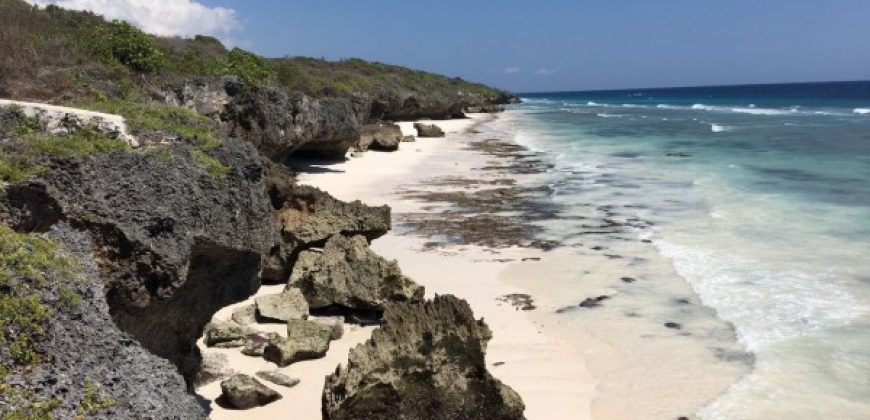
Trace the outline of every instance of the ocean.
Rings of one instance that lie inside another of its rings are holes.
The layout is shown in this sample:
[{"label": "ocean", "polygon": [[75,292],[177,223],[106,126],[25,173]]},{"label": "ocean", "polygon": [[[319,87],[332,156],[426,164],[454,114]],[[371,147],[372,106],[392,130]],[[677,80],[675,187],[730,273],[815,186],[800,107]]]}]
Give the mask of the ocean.
[{"label": "ocean", "polygon": [[595,205],[618,209],[624,220],[647,220],[649,227],[635,233],[651,245],[719,318],[732,324],[738,340],[754,356],[751,371],[699,411],[703,419],[870,419],[870,82],[821,83],[522,94],[524,103],[513,108],[505,121],[520,143],[553,159],[554,166],[548,174],[554,200],[567,208]]}]

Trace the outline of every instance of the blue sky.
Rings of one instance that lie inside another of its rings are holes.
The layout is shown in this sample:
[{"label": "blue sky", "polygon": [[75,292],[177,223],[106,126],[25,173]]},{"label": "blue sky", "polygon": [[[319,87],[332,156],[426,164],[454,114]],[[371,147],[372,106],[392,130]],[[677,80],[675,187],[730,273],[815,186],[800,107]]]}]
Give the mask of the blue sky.
[{"label": "blue sky", "polygon": [[[503,1],[341,0],[244,1],[240,0],[115,0],[114,7],[121,3],[147,3],[156,8],[185,3],[189,14],[203,13],[197,3],[232,17],[233,22],[219,36],[243,47],[268,56],[303,55],[333,59],[356,57],[404,65],[491,84],[517,91],[569,90],[831,80],[870,80],[870,0],[611,0],[587,1],[575,0]],[[57,3],[102,4],[102,0],[53,0]],[[161,9],[152,16],[182,16]],[[202,16],[213,24],[216,18]]]}]

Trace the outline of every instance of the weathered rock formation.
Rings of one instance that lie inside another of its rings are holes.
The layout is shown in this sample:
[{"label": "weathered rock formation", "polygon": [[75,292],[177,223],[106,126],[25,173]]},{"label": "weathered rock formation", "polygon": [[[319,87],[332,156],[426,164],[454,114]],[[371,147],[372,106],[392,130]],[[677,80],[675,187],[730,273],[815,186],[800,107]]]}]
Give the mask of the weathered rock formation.
[{"label": "weathered rock formation", "polygon": [[244,345],[247,336],[256,333],[253,329],[247,326],[242,326],[232,321],[225,321],[221,322],[213,322],[206,325],[203,335],[204,343],[208,346],[222,347],[225,348],[240,347]]},{"label": "weathered rock formation", "polygon": [[483,322],[475,319],[467,303],[453,296],[441,296],[424,303],[404,303],[389,305],[384,315],[384,324],[373,332],[371,340],[351,350],[347,366],[339,367],[334,374],[327,377],[323,394],[323,419],[333,420],[369,418],[374,419],[432,419],[436,420],[477,419],[509,420],[523,418],[524,405],[518,395],[487,372],[484,357],[486,345],[492,334]]},{"label": "weathered rock formation", "polygon": [[367,125],[362,128],[362,132],[359,141],[355,144],[355,149],[359,151],[373,150],[384,151],[393,151],[398,150],[399,145],[403,138],[401,128],[395,124],[382,123],[378,124]]},{"label": "weathered rock formation", "polygon": [[286,366],[299,361],[319,358],[324,356],[329,348],[329,343],[333,337],[332,326],[308,320],[289,320],[287,327],[287,338],[282,337],[271,341],[265,346],[263,357],[279,366]]},{"label": "weathered rock formation", "polygon": [[441,128],[436,125],[432,124],[415,123],[413,126],[418,133],[418,137],[445,137],[445,134]]},{"label": "weathered rock formation", "polygon": [[314,187],[292,184],[285,182],[270,182],[268,186],[269,194],[274,211],[274,217],[281,231],[282,242],[271,249],[263,267],[262,278],[274,282],[285,282],[290,274],[290,270],[301,250],[324,245],[329,238],[337,234],[352,235],[363,235],[370,241],[383,235],[391,228],[390,210],[388,206],[378,207],[367,206],[358,201],[348,203],[337,200],[328,194]]},{"label": "weathered rock formation", "polygon": [[288,287],[301,289],[311,308],[317,309],[336,306],[355,310],[382,311],[388,302],[410,302],[423,300],[424,289],[402,274],[396,261],[387,261],[370,250],[365,237],[336,235],[329,239],[321,252],[311,251],[304,251],[299,264],[292,275],[293,281]]},{"label": "weathered rock formation", "polygon": [[280,386],[288,387],[293,387],[299,384],[301,380],[297,378],[290,377],[278,371],[261,371],[256,373],[256,376],[260,378]]},{"label": "weathered rock formation", "polygon": [[120,152],[96,155],[76,161],[59,161],[43,178],[6,186],[4,200],[9,210],[10,224],[18,231],[45,231],[62,221],[89,232],[93,242],[90,257],[97,263],[106,286],[106,296],[112,317],[121,329],[130,333],[146,348],[176,364],[187,378],[191,378],[199,364],[199,355],[194,344],[214,312],[220,308],[248,297],[258,288],[261,257],[278,239],[271,217],[271,208],[261,185],[263,169],[260,157],[251,144],[226,139],[223,145],[209,152],[229,169],[225,177],[214,176],[197,164],[190,146],[179,144],[164,149],[166,154]]},{"label": "weathered rock formation", "polygon": [[256,312],[257,317],[267,322],[285,322],[294,319],[304,319],[308,317],[309,307],[304,297],[299,289],[289,288],[279,294],[275,294],[262,296],[255,298]]},{"label": "weathered rock formation", "polygon": [[[26,337],[33,343],[33,350],[43,355],[41,362],[21,370],[13,369],[6,375],[0,376],[0,384],[13,387],[0,391],[0,417],[29,418],[30,414],[14,411],[22,408],[21,404],[56,401],[58,406],[52,411],[52,418],[71,419],[76,417],[84,399],[101,403],[99,410],[85,411],[88,418],[163,418],[206,419],[205,413],[193,396],[187,393],[185,381],[172,364],[144,348],[130,335],[118,329],[109,314],[110,309],[106,301],[106,287],[100,277],[98,268],[89,257],[93,247],[91,236],[62,222],[52,227],[50,234],[78,259],[82,273],[74,278],[55,272],[47,273],[36,296],[50,311],[40,334]],[[3,364],[8,364],[6,343],[0,351]],[[11,329],[10,320],[4,319],[3,325]],[[4,286],[0,294],[10,293]]]},{"label": "weathered rock formation", "polygon": [[228,404],[237,409],[249,409],[265,405],[282,398],[280,394],[264,385],[256,379],[246,375],[238,374],[222,382],[221,381],[222,396]]},{"label": "weathered rock formation", "polygon": [[193,383],[195,388],[218,380],[222,380],[228,378],[236,373],[229,365],[228,357],[223,354],[213,353],[215,354],[209,354],[203,357],[200,368],[196,375]]}]

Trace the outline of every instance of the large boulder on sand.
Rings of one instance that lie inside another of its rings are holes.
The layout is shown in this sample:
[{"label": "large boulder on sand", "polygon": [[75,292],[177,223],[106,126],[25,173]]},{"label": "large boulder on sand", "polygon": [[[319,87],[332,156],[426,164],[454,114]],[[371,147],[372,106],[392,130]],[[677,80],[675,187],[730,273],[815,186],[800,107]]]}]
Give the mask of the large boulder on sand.
[{"label": "large boulder on sand", "polygon": [[246,336],[255,332],[252,328],[246,326],[242,326],[232,321],[225,321],[221,322],[213,322],[208,324],[204,330],[204,343],[210,347],[216,346],[221,347],[240,347],[244,344]]},{"label": "large boulder on sand", "polygon": [[384,324],[373,332],[370,340],[351,350],[348,363],[326,378],[323,394],[323,418],[329,420],[376,418],[453,420],[458,419],[496,419],[500,420],[523,419],[524,405],[518,394],[495,378],[486,369],[484,354],[491,332],[484,322],[476,320],[466,301],[448,295],[423,303],[403,303],[389,305],[384,315]]},{"label": "large boulder on sand", "polygon": [[308,317],[309,309],[307,302],[299,289],[293,288],[288,288],[281,293],[261,296],[255,299],[256,310],[256,314],[259,319],[267,321],[274,321],[285,322],[294,319],[304,319]]},{"label": "large boulder on sand", "polygon": [[398,125],[392,124],[374,124],[364,126],[359,140],[354,149],[360,151],[373,150],[386,151],[393,151],[398,150],[399,145],[403,138],[401,129]]},{"label": "large boulder on sand", "polygon": [[267,387],[253,377],[241,374],[237,374],[226,380],[221,383],[222,397],[233,407],[237,409],[250,409],[256,407],[265,405],[282,398],[279,393]]},{"label": "large boulder on sand", "polygon": [[283,367],[299,361],[316,359],[324,356],[329,348],[329,343],[333,335],[332,327],[326,324],[305,320],[289,320],[287,330],[288,338],[279,338],[271,341],[266,345],[263,355],[265,359]]},{"label": "large boulder on sand", "polygon": [[417,132],[419,137],[445,137],[444,131],[438,126],[433,124],[429,124],[415,123],[413,126]]},{"label": "large boulder on sand", "polygon": [[313,255],[306,256],[308,271],[294,273],[294,282],[287,287],[299,287],[312,308],[326,308],[334,305],[359,310],[383,310],[387,302],[406,301],[419,301],[423,299],[424,289],[402,274],[397,263],[393,261],[388,261],[371,251],[365,238],[361,236],[347,237],[338,234],[328,240],[321,254],[315,260]]}]

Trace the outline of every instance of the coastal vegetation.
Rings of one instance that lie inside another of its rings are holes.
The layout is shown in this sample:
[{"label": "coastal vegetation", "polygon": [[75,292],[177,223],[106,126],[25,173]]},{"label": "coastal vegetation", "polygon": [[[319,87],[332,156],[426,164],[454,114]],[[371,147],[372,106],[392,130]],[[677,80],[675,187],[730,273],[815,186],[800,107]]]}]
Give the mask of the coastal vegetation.
[{"label": "coastal vegetation", "polygon": [[49,161],[53,159],[66,159],[106,152],[128,150],[129,146],[124,141],[109,137],[95,127],[89,126],[75,129],[65,133],[49,133],[38,119],[27,117],[20,109],[6,108],[0,111],[0,137],[10,136],[9,140],[0,145],[0,181],[9,182],[21,181],[35,175],[42,174],[49,170]]},{"label": "coastal vegetation", "polygon": [[132,92],[147,93],[148,87],[183,77],[203,77],[234,76],[251,85],[275,84],[290,93],[301,93],[316,97],[337,96],[382,96],[410,92],[418,95],[454,96],[458,93],[496,95],[499,91],[480,84],[402,67],[357,59],[334,61],[307,57],[265,58],[239,48],[227,49],[218,39],[207,36],[197,36],[190,39],[159,37],[147,34],[123,21],[106,21],[92,13],[66,10],[52,5],[39,9],[20,0],[0,0],[0,70],[5,76],[0,87],[0,97],[27,97],[65,102],[79,102],[103,98],[116,99],[128,97]]},{"label": "coastal vegetation", "polygon": [[64,285],[68,282],[74,282],[79,274],[77,263],[63,252],[56,243],[39,235],[18,233],[0,224],[0,313],[0,401],[10,401],[19,408],[3,415],[3,420],[33,419],[51,419],[51,412],[62,403],[55,399],[42,399],[32,396],[29,390],[10,384],[6,379],[14,370],[31,368],[44,361],[45,355],[35,344],[45,332],[45,324],[54,313],[53,303],[47,299],[53,289],[64,288],[60,299],[67,301],[81,300],[75,291]]}]

